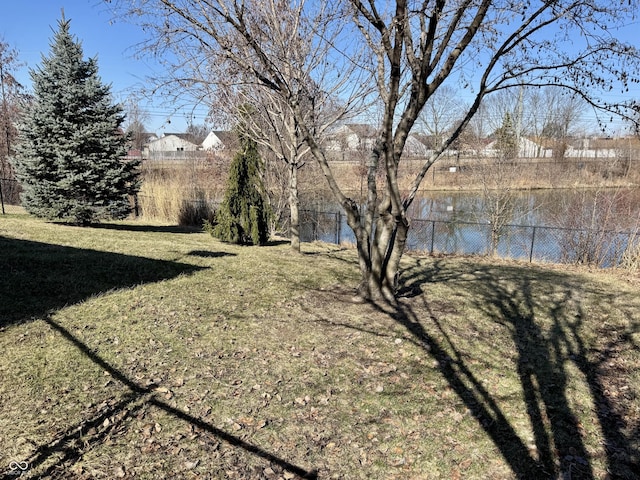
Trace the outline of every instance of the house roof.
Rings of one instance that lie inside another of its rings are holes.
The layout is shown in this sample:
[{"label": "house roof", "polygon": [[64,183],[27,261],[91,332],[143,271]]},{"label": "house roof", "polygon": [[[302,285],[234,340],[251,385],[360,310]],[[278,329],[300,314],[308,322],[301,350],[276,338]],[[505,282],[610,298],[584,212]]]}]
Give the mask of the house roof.
[{"label": "house roof", "polygon": [[376,128],[370,125],[366,124],[351,123],[344,125],[359,137],[362,138],[372,138],[376,136],[377,130]]},{"label": "house roof", "polygon": [[200,145],[204,139],[204,137],[201,138],[194,135],[190,133],[166,133],[162,136],[164,137],[171,136],[175,136],[181,139],[194,144],[196,145]]},{"label": "house roof", "polygon": [[213,132],[219,140],[227,147],[233,146],[238,140],[237,132],[233,131],[229,131],[217,130]]}]

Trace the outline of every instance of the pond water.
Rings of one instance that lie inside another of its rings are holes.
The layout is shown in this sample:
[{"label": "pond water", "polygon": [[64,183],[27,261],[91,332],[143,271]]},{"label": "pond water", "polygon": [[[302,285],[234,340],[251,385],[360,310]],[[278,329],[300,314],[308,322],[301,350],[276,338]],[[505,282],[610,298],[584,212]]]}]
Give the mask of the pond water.
[{"label": "pond water", "polygon": [[[478,254],[495,254],[503,257],[553,262],[590,263],[607,266],[620,264],[638,242],[638,230],[640,226],[640,188],[625,189],[553,190],[521,192],[433,192],[416,199],[408,212],[412,222],[406,249],[439,253]],[[319,240],[338,243],[355,243],[355,238],[344,217],[335,203],[327,200],[303,211],[301,232],[303,241]]]}]

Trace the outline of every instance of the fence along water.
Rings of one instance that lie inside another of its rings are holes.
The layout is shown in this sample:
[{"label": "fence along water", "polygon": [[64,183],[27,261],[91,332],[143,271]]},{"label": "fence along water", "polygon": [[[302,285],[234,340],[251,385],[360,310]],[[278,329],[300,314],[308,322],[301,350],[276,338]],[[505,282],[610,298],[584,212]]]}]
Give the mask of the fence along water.
[{"label": "fence along water", "polygon": [[[528,225],[505,225],[495,230],[490,223],[484,223],[423,219],[412,219],[406,247],[408,251],[427,252],[431,254],[494,255],[503,258],[526,260],[530,262],[575,263],[591,264],[606,268],[616,266],[638,268],[640,261],[640,231],[624,232],[605,230],[590,230]],[[301,241],[308,242],[317,240],[337,244],[355,244],[355,237],[347,225],[345,216],[340,212],[325,212],[305,210],[301,212]]]}]

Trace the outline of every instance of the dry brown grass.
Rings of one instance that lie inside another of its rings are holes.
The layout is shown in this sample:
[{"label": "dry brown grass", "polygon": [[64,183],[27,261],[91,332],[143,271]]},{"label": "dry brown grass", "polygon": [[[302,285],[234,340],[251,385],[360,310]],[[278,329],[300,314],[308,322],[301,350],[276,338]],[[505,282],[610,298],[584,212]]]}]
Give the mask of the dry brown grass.
[{"label": "dry brown grass", "polygon": [[203,217],[197,224],[201,226],[204,220],[209,219],[212,213],[214,203],[222,199],[227,172],[226,161],[220,157],[206,160],[198,159],[167,163],[148,161],[143,164],[141,189],[138,196],[139,202],[139,214],[149,220],[159,220],[181,224],[193,224],[197,217]]},{"label": "dry brown grass", "polygon": [[398,309],[354,302],[352,292],[358,277],[354,250],[319,244],[304,244],[302,256],[292,255],[286,243],[263,247],[239,247],[220,243],[207,236],[156,223],[120,222],[100,228],[80,228],[46,223],[22,216],[8,216],[0,224],[2,256],[2,310],[0,377],[0,473],[8,474],[10,462],[28,462],[23,478],[297,478],[428,479],[603,478],[637,478],[640,458],[640,302],[637,277],[575,268],[543,267],[475,258],[406,257]]}]

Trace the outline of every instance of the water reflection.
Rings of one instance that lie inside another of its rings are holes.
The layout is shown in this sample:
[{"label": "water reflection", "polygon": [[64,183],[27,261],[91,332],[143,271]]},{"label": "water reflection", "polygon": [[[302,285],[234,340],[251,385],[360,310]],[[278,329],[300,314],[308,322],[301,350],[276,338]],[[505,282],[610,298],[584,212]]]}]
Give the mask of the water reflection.
[{"label": "water reflection", "polygon": [[[550,190],[514,192],[508,200],[513,203],[507,224],[519,225],[582,228],[592,228],[596,226],[593,219],[599,218],[599,222],[611,230],[623,230],[637,226],[640,215],[640,188],[622,189]],[[434,192],[415,200],[408,212],[410,219],[421,219],[444,220],[454,222],[469,222],[484,223],[489,221],[488,198],[481,192]]]},{"label": "water reflection", "polygon": [[[407,246],[408,250],[438,253],[476,254],[482,255],[494,254],[502,257],[540,261],[585,263],[607,266],[620,264],[636,249],[640,249],[637,235],[640,229],[640,188],[624,189],[558,190],[549,191],[515,192],[506,196],[488,195],[481,192],[433,192],[415,200],[409,211],[411,223]],[[319,240],[336,243],[355,243],[355,238],[338,206],[330,200],[302,213],[301,241]],[[500,206],[500,201],[510,204]]]}]

